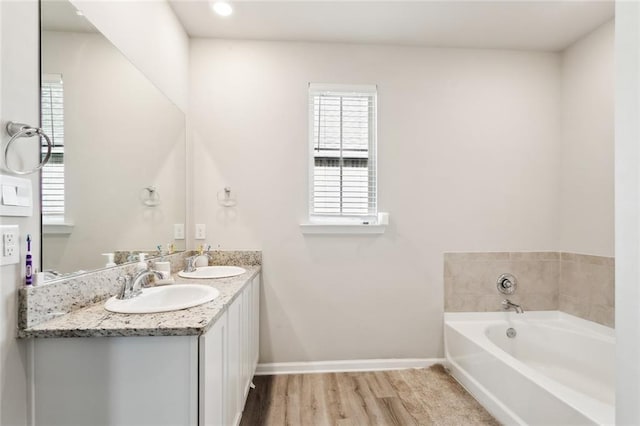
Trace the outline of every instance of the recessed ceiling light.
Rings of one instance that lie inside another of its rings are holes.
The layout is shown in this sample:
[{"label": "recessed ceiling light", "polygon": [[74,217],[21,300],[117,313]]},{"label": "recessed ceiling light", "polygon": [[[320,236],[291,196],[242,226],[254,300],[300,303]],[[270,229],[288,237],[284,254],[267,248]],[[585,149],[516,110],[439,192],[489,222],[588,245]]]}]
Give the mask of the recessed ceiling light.
[{"label": "recessed ceiling light", "polygon": [[222,1],[218,1],[214,3],[213,3],[212,7],[215,13],[219,15],[224,17],[229,16],[233,13],[233,10],[230,4],[226,2]]}]

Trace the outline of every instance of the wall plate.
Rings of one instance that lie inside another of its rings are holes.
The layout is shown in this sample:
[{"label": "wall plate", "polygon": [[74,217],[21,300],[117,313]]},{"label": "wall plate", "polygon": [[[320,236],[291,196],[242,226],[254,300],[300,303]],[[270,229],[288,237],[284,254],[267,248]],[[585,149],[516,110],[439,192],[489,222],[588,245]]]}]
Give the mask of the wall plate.
[{"label": "wall plate", "polygon": [[19,263],[20,255],[20,246],[19,242],[20,238],[19,227],[18,225],[2,225],[0,228],[0,265],[10,265]]},{"label": "wall plate", "polygon": [[201,240],[206,239],[206,225],[204,224],[196,224],[195,227],[195,239]]},{"label": "wall plate", "polygon": [[185,238],[185,231],[184,224],[174,224],[174,239],[177,240],[184,240]]},{"label": "wall plate", "polygon": [[33,208],[33,197],[31,180],[7,175],[0,175],[0,216],[21,216],[28,217],[32,216]]}]

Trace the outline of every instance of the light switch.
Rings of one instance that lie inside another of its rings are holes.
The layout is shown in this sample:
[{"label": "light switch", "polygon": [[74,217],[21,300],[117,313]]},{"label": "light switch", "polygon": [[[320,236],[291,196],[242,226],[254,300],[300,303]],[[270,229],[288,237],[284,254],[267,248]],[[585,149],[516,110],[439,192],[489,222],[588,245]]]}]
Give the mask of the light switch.
[{"label": "light switch", "polygon": [[2,185],[2,205],[9,206],[14,206],[18,205],[17,187],[10,185]]},{"label": "light switch", "polygon": [[18,206],[29,207],[31,206],[31,189],[29,185],[29,187],[21,186],[16,187],[17,203]]},{"label": "light switch", "polygon": [[20,178],[7,175],[0,175],[1,196],[0,203],[0,216],[31,216],[33,209],[33,203],[32,183],[30,179]]}]

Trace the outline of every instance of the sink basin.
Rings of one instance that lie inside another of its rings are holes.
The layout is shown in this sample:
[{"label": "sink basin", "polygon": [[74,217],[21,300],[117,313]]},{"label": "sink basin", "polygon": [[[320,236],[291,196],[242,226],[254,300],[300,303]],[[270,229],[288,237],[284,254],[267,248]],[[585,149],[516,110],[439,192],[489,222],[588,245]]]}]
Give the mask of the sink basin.
[{"label": "sink basin", "polygon": [[203,304],[213,300],[219,296],[219,291],[212,287],[206,285],[196,284],[176,284],[160,287],[144,288],[139,296],[123,300],[116,299],[115,297],[108,299],[104,306],[106,310],[118,313],[154,313],[172,311],[184,309]]},{"label": "sink basin", "polygon": [[186,278],[201,279],[223,278],[227,277],[231,277],[240,275],[246,272],[246,269],[240,267],[234,266],[208,266],[204,267],[198,267],[195,271],[191,272],[179,271],[178,276]]}]

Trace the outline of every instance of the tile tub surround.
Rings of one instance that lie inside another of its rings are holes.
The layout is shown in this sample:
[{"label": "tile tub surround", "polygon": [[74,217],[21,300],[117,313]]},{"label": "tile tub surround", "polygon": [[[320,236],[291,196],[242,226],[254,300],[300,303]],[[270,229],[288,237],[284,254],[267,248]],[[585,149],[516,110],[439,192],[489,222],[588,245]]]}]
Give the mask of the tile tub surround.
[{"label": "tile tub surround", "polygon": [[210,302],[190,308],[176,311],[146,314],[122,314],[105,311],[103,301],[82,308],[26,329],[19,330],[18,337],[23,338],[105,337],[152,336],[174,336],[197,335],[205,333],[251,280],[260,273],[261,266],[243,265],[248,270],[244,274],[234,277],[211,280],[202,280],[186,279],[175,276],[177,286],[184,282],[209,285],[220,290],[220,296]]},{"label": "tile tub surround", "polygon": [[503,273],[510,273],[516,276],[518,280],[517,292],[509,298],[512,302],[522,304],[525,310],[556,310],[558,305],[558,280],[560,268],[559,260],[561,256],[556,252],[495,252],[493,253],[445,253],[444,260],[445,312],[481,312],[501,310],[501,303],[505,296],[499,293],[496,287],[496,279]]},{"label": "tile tub surround", "polygon": [[[93,271],[88,273],[55,280],[45,285],[21,288],[18,293],[19,302],[18,315],[18,329],[25,329],[103,300],[117,293],[120,286],[116,281],[117,277],[127,274],[134,274],[136,269],[136,263],[131,263],[120,266]],[[261,265],[261,251],[222,251],[220,256],[214,256],[214,260],[229,261],[228,265]],[[186,251],[165,256],[165,260],[171,261],[171,271],[176,272],[183,269],[186,257],[196,252]]]},{"label": "tile tub surround", "polygon": [[508,297],[511,301],[522,305],[525,310],[560,310],[613,328],[614,259],[607,257],[555,252],[489,252],[485,253],[444,253],[445,312],[484,312],[501,310],[501,302],[506,296],[499,293],[496,288],[496,280],[499,275],[506,272],[514,274],[518,280],[518,289],[514,295]]},{"label": "tile tub surround", "polygon": [[615,308],[614,258],[584,255],[569,253],[561,253],[561,269],[559,283],[559,309],[570,314],[609,326],[614,328]]}]

